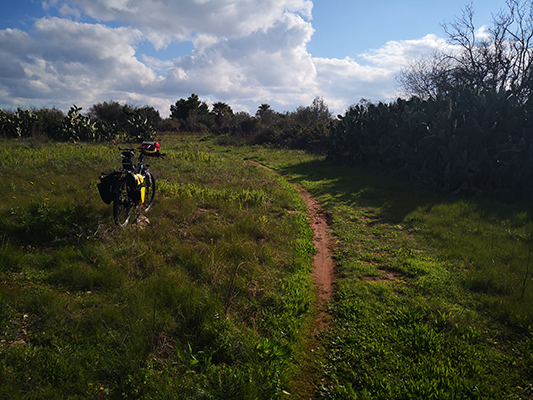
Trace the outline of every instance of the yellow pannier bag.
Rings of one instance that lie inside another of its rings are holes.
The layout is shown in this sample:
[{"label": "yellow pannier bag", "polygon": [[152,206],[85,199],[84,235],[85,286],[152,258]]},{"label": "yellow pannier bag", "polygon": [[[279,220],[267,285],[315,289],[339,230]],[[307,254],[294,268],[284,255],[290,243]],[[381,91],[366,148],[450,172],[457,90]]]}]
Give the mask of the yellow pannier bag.
[{"label": "yellow pannier bag", "polygon": [[128,177],[128,191],[130,196],[135,199],[140,204],[144,203],[145,193],[145,187],[143,186],[144,178],[141,174],[130,173]]},{"label": "yellow pannier bag", "polygon": [[146,188],[143,186],[142,185],[144,181],[144,177],[140,174],[134,174],[136,179],[137,187],[140,187],[140,204],[144,203],[145,195]]}]

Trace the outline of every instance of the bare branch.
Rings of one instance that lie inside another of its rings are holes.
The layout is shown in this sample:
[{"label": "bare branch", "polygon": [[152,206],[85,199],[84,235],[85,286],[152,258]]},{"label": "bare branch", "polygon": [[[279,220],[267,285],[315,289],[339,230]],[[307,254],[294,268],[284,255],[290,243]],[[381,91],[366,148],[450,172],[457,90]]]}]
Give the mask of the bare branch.
[{"label": "bare branch", "polygon": [[493,15],[492,26],[488,29],[489,39],[481,38],[474,24],[474,10],[471,3],[462,10],[462,15],[449,24],[442,24],[449,43],[460,50],[456,52],[448,52],[436,53],[412,63],[407,69],[402,71],[397,79],[400,87],[408,94],[423,97],[433,97],[439,94],[445,95],[454,90],[459,90],[465,87],[476,89],[510,90],[519,100],[526,101],[533,91],[533,0],[506,0],[507,9],[503,9]]}]

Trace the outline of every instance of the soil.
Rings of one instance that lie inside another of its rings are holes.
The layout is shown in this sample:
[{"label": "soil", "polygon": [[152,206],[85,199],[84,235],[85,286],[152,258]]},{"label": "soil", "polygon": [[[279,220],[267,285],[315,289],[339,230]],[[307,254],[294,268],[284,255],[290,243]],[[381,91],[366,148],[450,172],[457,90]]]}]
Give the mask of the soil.
[{"label": "soil", "polygon": [[314,233],[314,237],[313,242],[316,249],[313,266],[313,278],[318,293],[319,307],[319,314],[315,326],[315,334],[325,328],[327,312],[327,306],[333,294],[335,276],[334,271],[335,264],[332,256],[328,222],[329,218],[328,214],[323,210],[319,202],[314,199],[310,194],[299,186],[295,186],[300,196],[305,202],[312,229]]},{"label": "soil", "polygon": [[[331,241],[329,233],[329,216],[322,208],[319,202],[313,198],[309,192],[297,185],[293,184],[300,196],[305,202],[312,229],[314,233],[314,243],[316,250],[314,258],[313,275],[314,283],[317,290],[319,303],[318,304],[319,312],[315,324],[314,333],[316,334],[325,328],[326,324],[327,310],[327,305],[333,294],[335,276],[334,271],[335,264],[332,256],[331,245]],[[253,163],[274,173],[278,172],[252,160]]]}]

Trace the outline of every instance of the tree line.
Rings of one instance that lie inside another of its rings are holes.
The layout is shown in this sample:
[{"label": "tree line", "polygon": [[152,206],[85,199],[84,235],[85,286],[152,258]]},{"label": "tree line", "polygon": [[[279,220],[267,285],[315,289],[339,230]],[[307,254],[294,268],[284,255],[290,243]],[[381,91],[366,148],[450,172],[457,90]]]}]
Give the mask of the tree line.
[{"label": "tree line", "polygon": [[87,114],[82,113],[82,108],[74,104],[66,114],[61,110],[55,108],[29,109],[24,110],[19,108],[15,111],[6,111],[0,110],[0,137],[9,138],[25,138],[29,137],[62,141],[85,142],[97,142],[110,141],[119,139],[131,141],[140,141],[153,139],[156,133],[156,126],[162,121],[159,112],[152,107],[134,107],[116,102],[104,102],[92,106]]},{"label": "tree line", "polygon": [[0,136],[7,138],[40,137],[54,140],[73,141],[104,141],[119,140],[140,141],[153,139],[157,132],[170,132],[207,133],[226,137],[228,141],[255,144],[269,143],[286,147],[324,151],[332,116],[323,99],[316,97],[310,106],[300,106],[295,111],[282,113],[274,111],[266,102],[260,105],[255,115],[244,112],[234,112],[230,106],[222,101],[214,103],[211,109],[193,93],[186,99],[180,99],[170,106],[170,117],[165,119],[161,118],[159,111],[150,106],[136,107],[114,101],[98,103],[89,108],[87,113],[82,113],[82,109],[74,105],[67,114],[55,108],[35,110],[0,111]]},{"label": "tree line", "polygon": [[333,117],[323,99],[317,96],[310,106],[301,106],[292,112],[278,113],[265,103],[260,105],[254,116],[244,112],[235,112],[224,102],[214,103],[211,108],[194,93],[170,106],[170,117],[163,120],[153,107],[138,108],[113,102],[100,103],[92,106],[84,116],[75,105],[66,116],[57,110],[0,112],[0,136],[19,137],[41,133],[55,140],[109,140],[113,139],[144,140],[152,138],[156,132],[202,132],[217,135],[221,141],[234,143],[265,144],[327,153],[330,160],[398,176],[454,193],[463,192],[510,197],[530,195],[529,183],[533,177],[533,0],[506,0],[506,8],[493,15],[492,25],[483,31],[475,27],[473,5],[467,5],[453,23],[443,25],[447,38],[447,46],[412,63],[398,75],[397,79],[404,96],[395,101],[374,103],[364,100],[349,107],[343,116]]},{"label": "tree line", "polygon": [[282,113],[274,111],[268,103],[261,104],[254,116],[244,112],[234,113],[230,106],[222,102],[214,103],[210,112],[205,102],[201,102],[196,95],[192,94],[188,99],[181,99],[171,106],[170,120],[177,125],[177,129],[189,132],[197,132],[206,131],[221,137],[227,141],[251,144],[263,144],[267,143],[283,147],[305,149],[313,151],[325,151],[327,138],[333,119],[328,107],[322,98],[318,97],[314,99],[311,105],[298,107],[295,111]]}]

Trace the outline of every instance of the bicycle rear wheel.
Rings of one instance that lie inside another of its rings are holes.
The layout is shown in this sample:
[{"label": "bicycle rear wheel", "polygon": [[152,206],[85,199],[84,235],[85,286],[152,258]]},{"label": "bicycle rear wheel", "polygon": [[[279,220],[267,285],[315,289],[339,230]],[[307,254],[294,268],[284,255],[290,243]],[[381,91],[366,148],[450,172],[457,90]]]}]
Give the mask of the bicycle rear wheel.
[{"label": "bicycle rear wheel", "polygon": [[115,223],[121,227],[125,227],[128,223],[131,217],[134,207],[133,201],[129,198],[127,189],[126,180],[122,179],[120,182],[118,187],[114,194],[113,205],[113,212]]},{"label": "bicycle rear wheel", "polygon": [[154,176],[150,172],[146,172],[144,176],[143,187],[145,188],[144,203],[139,204],[139,209],[140,213],[148,212],[152,207],[154,203],[155,199],[156,188],[156,184]]}]

